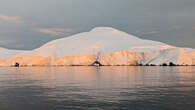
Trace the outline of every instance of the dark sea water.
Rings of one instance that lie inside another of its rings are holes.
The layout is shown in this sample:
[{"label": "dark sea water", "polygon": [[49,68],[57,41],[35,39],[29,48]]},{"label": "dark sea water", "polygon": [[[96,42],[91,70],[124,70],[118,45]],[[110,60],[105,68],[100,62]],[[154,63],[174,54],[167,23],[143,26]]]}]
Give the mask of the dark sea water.
[{"label": "dark sea water", "polygon": [[6,68],[0,68],[0,110],[195,110],[195,67],[126,67],[119,66],[121,67],[42,67]]}]

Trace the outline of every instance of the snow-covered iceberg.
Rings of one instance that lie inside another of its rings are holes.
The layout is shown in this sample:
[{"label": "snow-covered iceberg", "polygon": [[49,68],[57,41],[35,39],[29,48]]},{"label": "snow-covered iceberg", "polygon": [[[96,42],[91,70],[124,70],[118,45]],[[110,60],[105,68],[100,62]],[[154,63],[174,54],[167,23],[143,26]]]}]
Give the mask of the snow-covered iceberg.
[{"label": "snow-covered iceberg", "polygon": [[55,40],[47,43],[39,48],[29,51],[10,50],[6,49],[0,48],[0,66],[10,66],[15,64],[16,62],[20,64],[20,66],[68,66],[81,65],[85,66],[94,64],[94,62],[98,62],[102,65],[106,65],[110,66],[117,65],[135,65],[144,64],[142,65],[151,64],[160,65],[164,63],[169,63],[171,62],[175,64],[182,65],[195,65],[195,49],[185,48],[181,48],[154,41],[141,39],[132,35],[126,33],[109,27],[99,27],[95,28],[89,32],[85,32],[68,37],[60,39]]}]

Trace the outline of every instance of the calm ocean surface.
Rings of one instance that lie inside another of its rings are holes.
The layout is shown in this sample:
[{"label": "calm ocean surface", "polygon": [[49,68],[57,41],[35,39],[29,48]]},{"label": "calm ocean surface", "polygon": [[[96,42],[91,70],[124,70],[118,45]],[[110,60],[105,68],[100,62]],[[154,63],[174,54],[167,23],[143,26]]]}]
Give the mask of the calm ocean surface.
[{"label": "calm ocean surface", "polygon": [[0,68],[0,110],[195,110],[195,67],[125,67],[119,66],[121,67],[35,67],[13,68],[6,67]]}]

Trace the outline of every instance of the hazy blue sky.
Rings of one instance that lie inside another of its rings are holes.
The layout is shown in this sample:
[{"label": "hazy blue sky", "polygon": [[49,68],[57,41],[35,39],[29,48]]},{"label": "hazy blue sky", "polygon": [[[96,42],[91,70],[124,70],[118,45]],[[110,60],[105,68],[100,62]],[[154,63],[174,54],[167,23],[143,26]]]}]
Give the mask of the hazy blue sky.
[{"label": "hazy blue sky", "polygon": [[142,38],[156,40],[170,44],[178,46],[184,46],[191,47],[195,48],[195,0],[0,0],[0,46],[3,47],[15,49],[31,49],[36,48],[45,43],[51,40],[68,36],[77,33],[90,30],[95,27],[100,26],[114,27],[115,28],[135,35]]}]

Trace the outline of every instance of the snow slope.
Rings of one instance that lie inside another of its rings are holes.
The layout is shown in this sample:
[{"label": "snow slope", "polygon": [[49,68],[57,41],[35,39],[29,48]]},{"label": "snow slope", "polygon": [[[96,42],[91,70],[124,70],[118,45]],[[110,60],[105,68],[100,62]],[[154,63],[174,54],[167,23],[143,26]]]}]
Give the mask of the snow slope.
[{"label": "snow slope", "polygon": [[[76,55],[85,54],[93,54],[99,52],[102,54],[110,53],[122,50],[127,50],[144,51],[142,50],[149,51],[156,50],[159,46],[160,47],[167,45],[162,43],[146,40],[140,39],[136,37],[112,28],[98,27],[100,28],[96,28],[89,32],[86,32],[69,37],[52,41],[33,51],[27,52],[20,54],[23,56],[29,56],[33,55],[38,56],[54,56],[59,57]],[[148,50],[148,48],[152,49]]]},{"label": "snow slope", "polygon": [[59,39],[49,42],[37,49],[30,51],[19,51],[7,50],[5,49],[2,51],[0,56],[1,61],[0,62],[0,66],[9,66],[14,64],[12,63],[18,62],[24,66],[30,66],[34,65],[41,66],[47,66],[54,65],[58,66],[71,65],[89,65],[93,64],[93,62],[97,61],[104,65],[136,65],[141,63],[144,64],[154,64],[159,65],[163,63],[167,63],[172,62],[178,64],[184,65],[186,64],[190,65],[194,65],[195,61],[195,50],[187,48],[180,48],[172,46],[159,42],[148,40],[141,39],[134,36],[118,30],[113,28],[105,27],[99,27],[94,29],[89,32],[85,32],[65,38]]},{"label": "snow slope", "polygon": [[15,50],[11,50],[3,48],[0,47],[0,59],[7,59],[12,57],[16,55],[17,54],[22,53],[20,52],[24,52],[25,51]]}]

